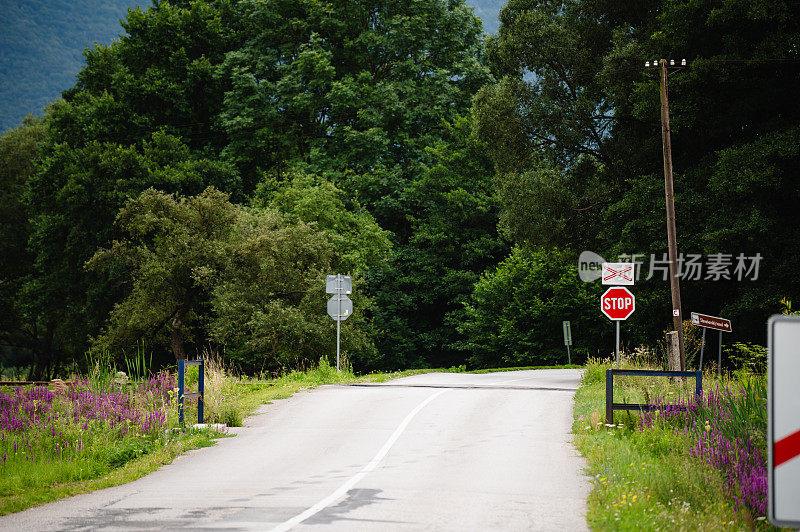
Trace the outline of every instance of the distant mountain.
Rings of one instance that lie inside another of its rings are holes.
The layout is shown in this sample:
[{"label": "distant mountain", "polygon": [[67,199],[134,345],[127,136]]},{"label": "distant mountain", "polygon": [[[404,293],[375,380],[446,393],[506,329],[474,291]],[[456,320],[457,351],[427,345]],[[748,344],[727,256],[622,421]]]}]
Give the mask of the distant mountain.
[{"label": "distant mountain", "polygon": [[60,96],[60,92],[74,85],[76,75],[84,63],[83,50],[95,42],[108,44],[123,31],[119,21],[126,16],[128,7],[137,5],[135,0],[0,0],[0,130],[4,131],[17,125],[26,114],[40,114],[45,105]]},{"label": "distant mountain", "polygon": [[[0,132],[13,128],[28,114],[41,114],[45,105],[59,97],[62,91],[74,85],[76,75],[84,64],[83,50],[94,43],[109,44],[123,32],[120,21],[126,17],[128,7],[151,5],[149,0],[29,0],[0,0]],[[486,33],[496,33],[498,26],[497,14],[505,0],[467,0],[484,23]]]}]

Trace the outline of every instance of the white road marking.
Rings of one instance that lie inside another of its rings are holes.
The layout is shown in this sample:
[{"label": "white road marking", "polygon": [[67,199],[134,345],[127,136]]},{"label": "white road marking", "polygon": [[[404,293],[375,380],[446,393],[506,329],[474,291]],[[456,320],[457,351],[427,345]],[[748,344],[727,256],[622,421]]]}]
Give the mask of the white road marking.
[{"label": "white road marking", "polygon": [[431,395],[407,415],[379,451],[363,469],[340,486],[337,490],[308,509],[294,517],[273,528],[270,532],[286,532],[329,506],[342,497],[368,473],[374,470],[386,455],[416,415],[426,406],[436,398],[449,390],[441,390]]}]

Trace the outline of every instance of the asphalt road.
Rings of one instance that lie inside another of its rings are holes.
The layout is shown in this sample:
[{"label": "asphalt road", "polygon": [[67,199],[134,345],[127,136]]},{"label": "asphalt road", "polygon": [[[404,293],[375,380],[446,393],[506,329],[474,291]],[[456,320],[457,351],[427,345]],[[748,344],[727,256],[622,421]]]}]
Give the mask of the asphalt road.
[{"label": "asphalt road", "polygon": [[582,474],[583,460],[570,443],[572,401],[579,377],[579,370],[539,370],[485,374],[425,374],[378,385],[321,387],[262,407],[233,438],[222,439],[213,447],[193,451],[139,481],[60,501],[0,518],[0,529],[7,530],[343,530],[451,530],[456,531],[533,530],[585,530],[585,506],[590,484]]}]

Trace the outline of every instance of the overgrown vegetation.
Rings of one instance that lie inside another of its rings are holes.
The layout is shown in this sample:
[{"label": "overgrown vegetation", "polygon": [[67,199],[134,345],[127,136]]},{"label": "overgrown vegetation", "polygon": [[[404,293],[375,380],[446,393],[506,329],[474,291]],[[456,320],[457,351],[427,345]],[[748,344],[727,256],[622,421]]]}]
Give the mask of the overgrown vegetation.
[{"label": "overgrown vegetation", "polygon": [[167,430],[177,425],[175,376],[164,372],[136,382],[126,382],[98,366],[89,378],[78,378],[69,386],[59,382],[54,390],[41,386],[0,390],[0,445],[3,475],[0,481],[0,513],[8,513],[55,498],[111,484],[110,475],[118,482],[131,480],[174,455],[180,447],[210,445],[210,433],[174,437]]},{"label": "overgrown vegetation", "polygon": [[[745,368],[717,380],[715,370],[704,373],[704,395],[700,401],[694,395],[693,382],[679,382],[657,377],[615,377],[615,401],[658,405],[661,409],[647,413],[617,412],[613,424],[607,424],[605,418],[605,371],[611,363],[592,360],[587,366],[576,398],[574,430],[578,447],[587,458],[595,486],[589,500],[588,522],[593,528],[629,530],[670,528],[713,530],[731,529],[742,530],[770,528],[766,520],[766,381],[763,375],[754,374]],[[622,367],[637,369],[654,366],[629,362]]]}]

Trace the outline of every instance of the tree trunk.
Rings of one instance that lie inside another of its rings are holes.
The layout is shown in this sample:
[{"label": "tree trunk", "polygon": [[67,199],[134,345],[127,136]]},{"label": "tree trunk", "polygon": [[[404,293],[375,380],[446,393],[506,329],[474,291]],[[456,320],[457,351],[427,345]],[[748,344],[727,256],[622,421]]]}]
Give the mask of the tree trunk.
[{"label": "tree trunk", "polygon": [[170,343],[176,360],[187,359],[186,354],[184,349],[181,331],[183,320],[190,308],[192,300],[197,291],[197,287],[191,287],[185,294],[183,303],[176,311],[171,322],[170,339]]}]

